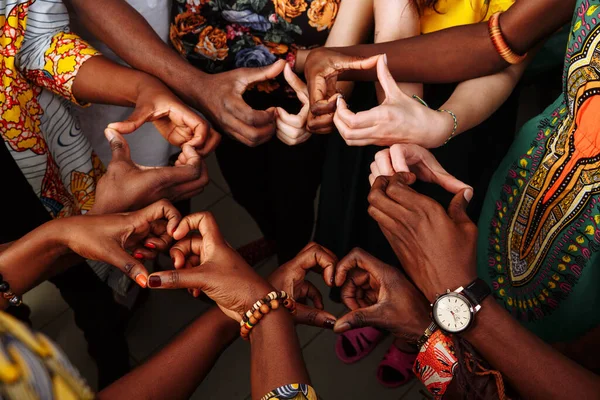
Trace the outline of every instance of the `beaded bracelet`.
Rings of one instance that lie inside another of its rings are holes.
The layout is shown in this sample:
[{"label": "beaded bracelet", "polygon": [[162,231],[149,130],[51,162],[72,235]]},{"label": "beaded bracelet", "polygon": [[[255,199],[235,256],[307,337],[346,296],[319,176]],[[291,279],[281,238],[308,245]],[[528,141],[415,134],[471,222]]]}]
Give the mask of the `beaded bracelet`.
[{"label": "beaded bracelet", "polygon": [[14,293],[10,290],[10,286],[8,282],[4,281],[3,277],[0,273],[0,293],[2,293],[2,297],[7,300],[8,300],[9,304],[13,306],[18,306],[22,305],[22,297]]},{"label": "beaded bracelet", "polygon": [[277,310],[281,303],[292,315],[296,315],[296,302],[284,291],[274,291],[269,293],[266,297],[256,302],[251,309],[244,314],[240,323],[240,335],[244,340],[248,340],[250,332],[260,321],[262,318],[272,310]]},{"label": "beaded bracelet", "polygon": [[507,62],[510,64],[519,64],[526,58],[527,54],[523,55],[519,55],[514,52],[506,42],[501,31],[499,23],[499,18],[501,11],[492,15],[489,20],[488,25],[488,30],[491,41],[499,55]]},{"label": "beaded bracelet", "polygon": [[[453,127],[452,131],[449,136],[444,143],[444,145],[448,143],[451,139],[453,139],[457,131],[458,127],[458,119],[454,112],[444,109],[439,109],[435,111],[441,112],[445,112],[449,114],[453,119]],[[430,108],[426,102],[421,98],[417,95],[413,95],[412,97],[419,102],[424,106],[428,108]]]}]

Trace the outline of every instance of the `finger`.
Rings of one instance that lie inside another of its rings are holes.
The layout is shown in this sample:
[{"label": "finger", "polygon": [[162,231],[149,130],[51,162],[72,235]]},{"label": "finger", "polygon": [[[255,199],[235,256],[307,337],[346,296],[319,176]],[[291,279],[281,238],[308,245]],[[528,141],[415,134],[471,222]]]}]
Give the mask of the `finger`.
[{"label": "finger", "polygon": [[139,108],[137,106],[127,120],[119,122],[114,122],[108,125],[107,128],[118,131],[122,134],[128,134],[133,132],[140,128],[142,125],[152,119],[154,114],[153,110],[145,108]]},{"label": "finger", "polygon": [[157,253],[149,249],[140,246],[136,246],[132,251],[132,255],[137,259],[141,261],[148,260],[152,260],[156,258],[157,254]]},{"label": "finger", "polygon": [[277,130],[277,138],[287,145],[290,146],[294,146],[303,143],[308,140],[311,136],[311,132],[305,132],[302,134],[298,136],[293,138],[289,136],[284,132],[280,130]]},{"label": "finger", "polygon": [[286,81],[295,92],[297,96],[301,103],[305,105],[309,103],[307,86],[292,70],[289,64],[286,63],[283,73],[284,73],[284,77]]},{"label": "finger", "polygon": [[467,188],[456,194],[449,205],[448,210],[448,215],[457,223],[461,223],[472,222],[468,216],[466,211],[469,203],[472,198],[473,194],[473,190],[471,188]]},{"label": "finger", "polygon": [[406,158],[406,154],[407,146],[399,144],[397,144],[390,147],[390,157],[392,161],[393,169],[394,167],[395,172],[409,172],[410,170],[407,163]]},{"label": "finger", "polygon": [[361,308],[346,314],[337,320],[334,327],[334,332],[339,334],[350,330],[370,326],[377,327],[379,319],[378,317],[379,305],[374,305],[365,308]]},{"label": "finger", "polygon": [[384,150],[377,152],[375,156],[375,162],[380,173],[385,176],[391,176],[395,174],[390,156],[390,152],[389,149],[384,149]]},{"label": "finger", "polygon": [[[201,163],[201,173],[198,179],[192,180],[178,184],[175,184],[168,189],[168,197],[174,202],[182,200],[188,199],[202,192],[209,183],[209,177],[206,165],[203,160]],[[169,168],[175,168],[174,166]]]},{"label": "finger", "polygon": [[370,164],[370,169],[372,173],[375,177],[378,177],[382,175],[376,162],[375,161]]},{"label": "finger", "polygon": [[302,304],[296,304],[296,310],[297,312],[294,319],[296,323],[306,325],[319,327],[323,328],[332,329],[335,324],[336,318],[331,314],[325,311],[316,309]]},{"label": "finger", "polygon": [[327,251],[321,246],[314,243],[311,247],[301,252],[291,261],[285,265],[286,267],[298,270],[299,269],[303,270],[305,274],[308,270],[316,268],[322,270],[322,274],[326,284],[333,287],[334,279],[335,266],[337,262],[337,258]]},{"label": "finger", "polygon": [[146,288],[148,279],[148,272],[144,266],[140,261],[129,254],[120,246],[115,243],[110,245],[104,255],[104,259],[102,260],[116,267],[126,274],[131,279],[137,283],[141,288]]},{"label": "finger", "polygon": [[191,230],[198,230],[204,241],[208,241],[216,245],[227,245],[221,234],[221,233],[214,217],[210,212],[201,212],[189,215],[184,218],[183,219],[173,234],[174,240],[179,240],[187,235]]},{"label": "finger", "polygon": [[241,129],[238,133],[243,134],[245,129],[250,128],[258,128],[273,127],[276,116],[273,110],[268,111],[266,110],[256,110],[250,107],[243,99],[241,96],[229,100],[224,105],[225,108],[235,120],[242,122],[240,127],[238,123],[237,129]]},{"label": "finger", "polygon": [[195,289],[204,287],[203,275],[200,268],[187,268],[185,269],[178,269],[167,271],[155,272],[148,277],[148,287],[155,289]]},{"label": "finger", "polygon": [[205,157],[216,149],[219,144],[221,140],[221,135],[215,130],[211,126],[209,133],[209,135],[203,147],[198,151],[201,157]]},{"label": "finger", "polygon": [[105,131],[105,136],[109,142],[112,156],[111,162],[122,161],[126,161],[131,162],[130,150],[129,146],[127,142],[121,134],[116,130],[107,128]]},{"label": "finger", "polygon": [[351,130],[356,131],[362,128],[371,128],[376,125],[378,118],[376,107],[370,110],[357,113],[353,113],[348,107],[346,101],[341,97],[339,97],[337,103],[336,115],[338,116],[339,120]]},{"label": "finger", "polygon": [[314,134],[328,134],[332,132],[335,125],[333,120],[335,115],[332,113],[330,114],[322,115],[315,118],[309,119],[306,126],[309,131]]},{"label": "finger", "polygon": [[391,74],[388,68],[387,63],[387,55],[383,54],[385,55],[380,56],[377,62],[377,74],[379,82],[385,93],[387,99],[394,99],[402,94],[398,87],[397,83]]},{"label": "finger", "polygon": [[299,114],[290,114],[284,109],[280,107],[277,107],[277,111],[278,117],[276,121],[277,127],[279,130],[283,126],[289,126],[294,128],[303,132],[305,131],[307,113],[303,114],[303,111],[307,108],[303,107]]},{"label": "finger", "polygon": [[[309,281],[303,281],[300,287],[296,290],[294,294],[296,300],[303,299],[310,300],[314,307],[321,310],[324,308],[322,295],[313,283]],[[308,304],[305,300],[303,303]]]},{"label": "finger", "polygon": [[167,219],[167,224],[166,229],[169,234],[172,234],[180,223],[181,219],[181,215],[177,209],[167,200],[160,200],[135,213],[141,213],[148,222],[156,221],[162,219]]},{"label": "finger", "polygon": [[287,64],[286,60],[279,60],[274,63],[268,66],[256,68],[246,68],[243,75],[247,86],[253,83],[267,81],[276,78],[284,69]]},{"label": "finger", "polygon": [[371,173],[369,176],[369,180],[371,187],[374,183],[376,178],[374,174]]},{"label": "finger", "polygon": [[[382,269],[387,265],[360,248],[355,248],[349,252],[337,265],[335,273],[335,280],[336,286],[342,286],[346,280],[347,275],[350,270],[355,268],[359,268],[367,272],[374,277],[378,277]],[[355,285],[359,286],[365,282],[363,281],[357,281]],[[363,279],[365,278],[360,276],[355,279]]]}]

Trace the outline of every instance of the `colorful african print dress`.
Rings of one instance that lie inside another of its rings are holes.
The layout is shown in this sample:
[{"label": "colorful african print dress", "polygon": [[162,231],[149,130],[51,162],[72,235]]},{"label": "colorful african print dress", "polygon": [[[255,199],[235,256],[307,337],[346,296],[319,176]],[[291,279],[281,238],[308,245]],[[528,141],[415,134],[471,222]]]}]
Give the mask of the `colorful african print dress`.
[{"label": "colorful african print dress", "polygon": [[59,0],[0,0],[1,46],[1,68],[2,88],[0,92],[0,133],[8,149],[25,177],[52,217],[64,217],[84,213],[90,210],[94,203],[95,186],[102,173],[102,165],[92,151],[90,144],[81,133],[78,124],[70,114],[71,102],[76,102],[71,90],[74,79],[81,65],[97,52],[68,29],[69,20],[66,8]]},{"label": "colorful african print dress", "polygon": [[478,274],[492,286],[494,296],[513,316],[534,333],[548,342],[571,341],[600,323],[600,252],[600,0],[579,0],[575,10],[565,60],[563,79],[563,94],[539,116],[530,121],[522,128],[509,152],[492,179],[479,225]]}]

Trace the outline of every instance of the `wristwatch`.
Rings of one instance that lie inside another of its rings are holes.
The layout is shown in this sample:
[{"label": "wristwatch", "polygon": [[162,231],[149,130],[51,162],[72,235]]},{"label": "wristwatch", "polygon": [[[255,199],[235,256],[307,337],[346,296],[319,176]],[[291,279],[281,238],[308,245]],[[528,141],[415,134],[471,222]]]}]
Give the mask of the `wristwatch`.
[{"label": "wristwatch", "polygon": [[448,289],[446,293],[438,296],[436,300],[432,305],[432,316],[435,323],[444,333],[453,334],[464,332],[473,322],[474,316],[481,308],[481,303],[491,292],[489,286],[482,280],[478,278],[466,287],[460,287],[452,292]]}]

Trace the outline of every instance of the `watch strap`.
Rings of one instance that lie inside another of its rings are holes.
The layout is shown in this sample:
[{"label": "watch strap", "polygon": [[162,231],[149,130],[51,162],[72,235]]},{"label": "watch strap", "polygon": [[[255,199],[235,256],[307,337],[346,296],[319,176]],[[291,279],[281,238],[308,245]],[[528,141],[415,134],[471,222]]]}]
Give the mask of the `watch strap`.
[{"label": "watch strap", "polygon": [[480,305],[486,297],[491,294],[491,290],[485,281],[479,278],[477,278],[467,286],[463,289],[462,293],[472,302],[474,306]]}]

